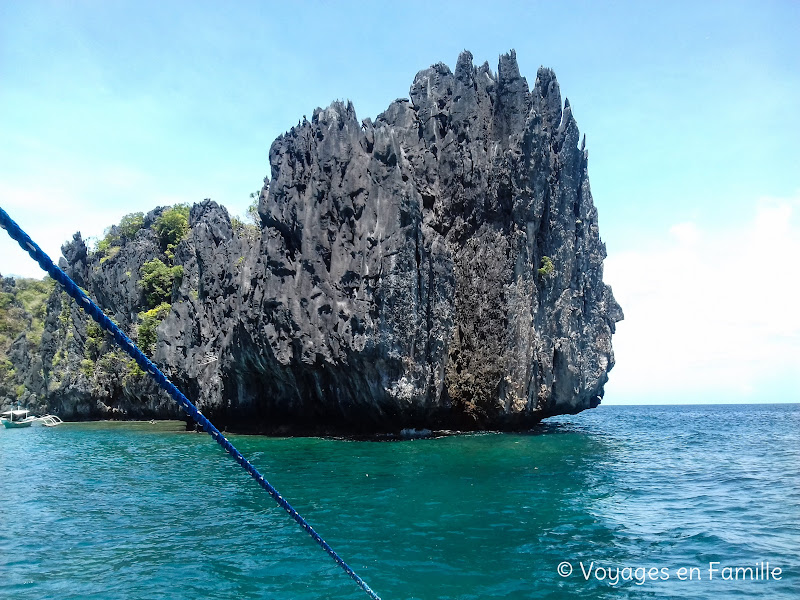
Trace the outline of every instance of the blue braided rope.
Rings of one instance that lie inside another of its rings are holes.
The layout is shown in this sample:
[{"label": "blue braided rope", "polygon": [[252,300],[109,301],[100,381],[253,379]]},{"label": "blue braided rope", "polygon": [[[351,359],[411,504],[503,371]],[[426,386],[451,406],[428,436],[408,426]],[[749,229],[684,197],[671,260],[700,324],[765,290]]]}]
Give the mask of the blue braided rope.
[{"label": "blue braided rope", "polygon": [[198,409],[161,371],[102,311],[34,242],[0,206],[0,226],[55,280],[62,285],[66,292],[105,330],[111,334],[119,346],[136,361],[140,368],[149,374],[178,404],[194,421],[200,424],[203,428],[278,504],[282,508],[294,519],[373,600],[381,599],[265,478]]}]

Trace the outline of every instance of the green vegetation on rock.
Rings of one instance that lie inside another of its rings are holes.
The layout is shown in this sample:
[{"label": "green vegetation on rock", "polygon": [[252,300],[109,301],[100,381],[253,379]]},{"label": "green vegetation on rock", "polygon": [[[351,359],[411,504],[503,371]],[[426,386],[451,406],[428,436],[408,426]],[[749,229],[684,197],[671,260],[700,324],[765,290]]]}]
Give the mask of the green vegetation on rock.
[{"label": "green vegetation on rock", "polygon": [[88,359],[82,359],[80,365],[80,369],[82,373],[87,379],[91,379],[94,375],[96,367],[95,361]]},{"label": "green vegetation on rock", "polygon": [[171,308],[170,304],[164,302],[150,310],[139,313],[140,322],[138,328],[138,344],[145,354],[152,355],[157,339],[157,327],[167,316]]},{"label": "green vegetation on rock", "polygon": [[[143,399],[141,406],[138,399],[148,384],[148,376],[115,346],[110,336],[48,278],[42,281],[5,278],[0,277],[0,404],[16,397],[35,406],[50,402],[59,403],[68,393],[73,409],[80,418],[119,415],[115,403],[130,403],[134,411],[143,410],[150,398]],[[172,264],[175,249],[188,233],[189,205],[177,205],[162,211],[148,230],[140,232],[145,227],[145,216],[142,212],[125,215],[118,224],[109,227],[90,253],[90,277],[84,285],[93,289],[120,290],[119,281],[128,286],[130,279],[136,280],[143,294],[134,293],[131,310],[115,313],[125,332],[139,343],[144,352],[150,355],[154,353],[158,338],[157,328],[169,313],[173,293],[183,276],[183,266]],[[84,243],[77,238],[72,244],[77,251],[65,255],[78,255]],[[118,270],[110,266],[124,257],[124,264]],[[139,241],[134,245],[127,244],[139,235]],[[45,319],[48,323],[48,333],[44,335]]]},{"label": "green vegetation on rock", "polygon": [[128,386],[136,382],[140,381],[145,377],[145,373],[133,359],[128,359],[126,366],[126,372],[123,381],[123,385]]},{"label": "green vegetation on rock", "polygon": [[541,277],[545,277],[551,275],[554,271],[554,265],[551,258],[547,256],[543,256],[541,262],[542,267],[538,269],[538,275]]},{"label": "green vegetation on rock", "polygon": [[14,378],[15,372],[14,365],[5,357],[0,358],[0,382]]},{"label": "green vegetation on rock", "polygon": [[69,295],[65,292],[61,292],[61,310],[58,317],[60,328],[65,336],[71,320],[71,301]]},{"label": "green vegetation on rock", "polygon": [[118,254],[121,249],[120,246],[113,246],[105,252],[105,256],[100,259],[100,264],[104,264],[107,261],[114,258]]},{"label": "green vegetation on rock", "polygon": [[188,204],[177,204],[161,214],[156,221],[153,226],[159,237],[162,247],[171,261],[176,245],[187,235],[189,228],[189,218],[190,208]]},{"label": "green vegetation on rock", "polygon": [[118,252],[123,240],[130,240],[134,238],[136,233],[144,226],[144,214],[141,212],[135,212],[124,215],[119,224],[115,227],[110,227],[105,230],[103,239],[98,242],[94,252],[101,258],[101,263],[114,257]]},{"label": "green vegetation on rock", "polygon": [[100,353],[101,347],[104,340],[104,334],[102,329],[97,323],[90,319],[87,324],[87,335],[84,347],[84,355],[86,360],[96,361]]},{"label": "green vegetation on rock", "polygon": [[24,309],[28,312],[36,319],[44,319],[46,311],[46,305],[47,299],[55,286],[55,281],[48,276],[41,280],[31,279],[16,279],[16,293],[17,299],[22,305]]},{"label": "green vegetation on rock", "polygon": [[113,237],[107,229],[106,233],[104,238],[98,242],[95,251],[99,256],[105,256],[110,249],[114,240],[114,235]]},{"label": "green vegetation on rock", "polygon": [[250,203],[243,218],[235,216],[231,218],[231,224],[232,228],[237,235],[252,241],[257,240],[261,234],[261,224],[260,217],[258,213],[258,206],[260,195],[260,190],[250,194]]},{"label": "green vegetation on rock", "polygon": [[47,276],[44,280],[28,279],[17,279],[8,291],[0,292],[0,356],[4,350],[4,341],[9,343],[25,330],[31,341],[38,345],[43,331],[47,299],[56,283]]},{"label": "green vegetation on rock", "polygon": [[257,240],[261,233],[260,228],[254,224],[247,223],[236,217],[231,218],[231,225],[234,232],[241,237],[253,240]]},{"label": "green vegetation on rock", "polygon": [[245,218],[249,223],[256,226],[260,231],[261,223],[261,219],[258,211],[262,190],[260,189],[249,194],[250,202],[247,209],[246,208]]},{"label": "green vegetation on rock", "polygon": [[134,212],[123,216],[119,224],[118,228],[121,236],[128,239],[133,239],[135,235],[144,225],[144,214],[141,212]]},{"label": "green vegetation on rock", "polygon": [[10,382],[15,374],[14,366],[8,358],[8,353],[15,340],[23,334],[33,348],[38,350],[44,329],[44,323],[48,298],[56,283],[51,278],[47,277],[41,280],[21,278],[16,280],[0,278],[0,389],[4,382]]},{"label": "green vegetation on rock", "polygon": [[140,270],[141,277],[140,284],[144,290],[147,301],[149,307],[153,308],[159,305],[170,301],[174,282],[183,277],[183,267],[179,265],[172,267],[167,266],[164,262],[157,258],[145,263]]}]

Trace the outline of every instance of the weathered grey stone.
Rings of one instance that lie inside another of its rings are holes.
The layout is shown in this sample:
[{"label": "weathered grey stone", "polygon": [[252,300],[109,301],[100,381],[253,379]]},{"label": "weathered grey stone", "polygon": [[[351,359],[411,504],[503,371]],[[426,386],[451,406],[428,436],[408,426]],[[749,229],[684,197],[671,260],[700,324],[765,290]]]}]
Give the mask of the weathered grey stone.
[{"label": "weathered grey stone", "polygon": [[[612,361],[611,334],[622,313],[602,279],[603,244],[600,239],[586,171],[587,153],[578,146],[578,130],[567,102],[563,112],[558,85],[551,70],[540,69],[532,93],[519,73],[514,53],[501,57],[497,76],[486,65],[476,68],[467,52],[461,54],[454,74],[441,62],[417,74],[408,99],[395,100],[376,120],[358,121],[351,103],[336,102],[277,139],[270,150],[271,178],[261,192],[259,211],[263,226],[260,248],[250,255],[210,206],[192,210],[192,233],[187,243],[202,266],[200,302],[192,304],[195,320],[206,333],[177,344],[209,355],[202,373],[192,371],[185,383],[208,379],[198,390],[201,401],[223,421],[248,419],[265,427],[367,431],[408,427],[524,427],[547,415],[583,410],[599,403]],[[165,325],[177,338],[187,337],[183,319],[169,319]],[[162,356],[179,378],[185,362],[167,351]],[[238,252],[244,257],[241,276],[228,267]],[[538,275],[544,256],[553,260],[553,273]],[[202,283],[213,272],[214,283]]]},{"label": "weathered grey stone", "polygon": [[[623,314],[601,277],[604,254],[587,175],[587,156],[568,102],[562,103],[558,84],[551,70],[540,68],[532,91],[521,74],[513,51],[500,57],[497,75],[485,64],[476,68],[468,51],[460,54],[454,72],[441,62],[416,74],[408,99],[397,100],[374,120],[358,121],[352,103],[335,102],[276,139],[269,152],[270,172],[259,199],[260,232],[233,226],[225,209],[208,200],[191,208],[189,236],[175,249],[174,262],[183,266],[183,277],[173,291],[171,314],[159,325],[155,359],[203,410],[222,426],[261,431],[367,433],[415,428],[448,429],[524,428],[549,415],[575,412],[598,405],[614,361],[610,338]],[[152,225],[160,211],[146,217],[145,228],[103,264],[87,255],[80,236],[64,247],[67,268],[133,336],[138,313],[145,309],[137,273],[144,262],[163,255]],[[134,406],[153,391],[134,381],[126,391],[105,390],[104,403],[127,414],[168,414],[164,403]],[[57,328],[49,320],[43,346],[51,345]],[[52,363],[51,350],[43,353],[44,372]],[[81,386],[65,386],[62,397]]]}]

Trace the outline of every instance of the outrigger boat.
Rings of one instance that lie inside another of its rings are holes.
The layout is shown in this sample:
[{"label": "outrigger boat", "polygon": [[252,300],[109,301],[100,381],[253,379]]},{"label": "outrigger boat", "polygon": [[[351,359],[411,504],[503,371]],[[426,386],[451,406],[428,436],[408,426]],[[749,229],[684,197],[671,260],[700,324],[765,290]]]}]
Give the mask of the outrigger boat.
[{"label": "outrigger boat", "polygon": [[52,427],[61,424],[62,420],[58,417],[53,415],[47,415],[40,417],[33,416],[28,409],[20,408],[0,413],[0,420],[5,428],[19,428],[30,427],[33,423],[38,422],[47,427]]},{"label": "outrigger boat", "polygon": [[18,428],[29,427],[38,419],[34,416],[30,415],[28,409],[17,409],[4,412],[0,415],[0,422],[7,428]]}]

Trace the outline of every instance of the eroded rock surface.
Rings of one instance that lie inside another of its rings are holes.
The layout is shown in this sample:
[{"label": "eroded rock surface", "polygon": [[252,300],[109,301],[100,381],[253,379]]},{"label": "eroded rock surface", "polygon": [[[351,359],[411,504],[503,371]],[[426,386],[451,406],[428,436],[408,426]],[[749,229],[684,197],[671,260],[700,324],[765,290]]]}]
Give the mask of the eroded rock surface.
[{"label": "eroded rock surface", "polygon": [[[614,361],[610,338],[623,313],[601,278],[605,247],[601,241],[587,174],[587,156],[568,102],[563,103],[553,71],[540,68],[532,90],[520,74],[514,51],[501,57],[496,75],[487,64],[475,67],[470,52],[461,53],[454,71],[440,63],[416,74],[408,99],[398,99],[374,120],[359,121],[351,103],[334,102],[277,139],[269,150],[270,174],[259,197],[260,232],[233,226],[225,209],[208,200],[191,208],[189,236],[176,247],[173,261],[184,269],[173,291],[170,313],[158,328],[155,359],[203,410],[222,426],[262,431],[366,433],[414,428],[452,429],[523,428],[549,415],[575,412],[598,405]],[[137,277],[143,263],[164,254],[152,229],[145,227],[103,265],[93,260],[79,236],[64,248],[65,268],[134,336],[144,301]],[[160,416],[171,411],[144,382],[128,380],[128,388],[107,395],[108,410],[125,397],[123,412],[146,403],[145,413]],[[55,321],[50,323],[43,339],[53,347]]]}]

